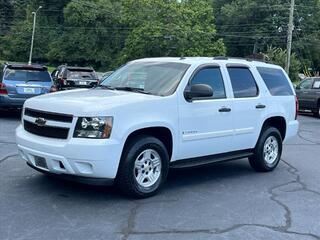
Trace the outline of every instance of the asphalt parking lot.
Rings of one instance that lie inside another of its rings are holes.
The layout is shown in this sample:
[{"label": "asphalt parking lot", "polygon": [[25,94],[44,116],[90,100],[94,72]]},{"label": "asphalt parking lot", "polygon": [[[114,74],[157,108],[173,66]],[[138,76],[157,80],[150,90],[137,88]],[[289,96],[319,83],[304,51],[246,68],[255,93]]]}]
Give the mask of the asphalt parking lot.
[{"label": "asphalt parking lot", "polygon": [[195,169],[172,171],[164,190],[155,197],[142,200],[134,200],[123,197],[115,188],[92,187],[49,178],[29,168],[17,154],[14,136],[15,127],[19,124],[19,113],[8,114],[0,111],[0,239],[170,239],[240,239],[251,240],[255,239],[278,240],[287,239],[320,239],[320,120],[310,116],[300,116],[300,128],[299,135],[285,145],[282,160],[276,171],[269,173],[256,173],[250,167],[246,159]]}]

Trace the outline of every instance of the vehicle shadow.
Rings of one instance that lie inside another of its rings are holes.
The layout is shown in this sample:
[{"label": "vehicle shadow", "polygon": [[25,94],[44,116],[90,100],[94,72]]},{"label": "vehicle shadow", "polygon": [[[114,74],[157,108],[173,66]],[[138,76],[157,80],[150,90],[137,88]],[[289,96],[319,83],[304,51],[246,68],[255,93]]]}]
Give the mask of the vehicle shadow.
[{"label": "vehicle shadow", "polygon": [[5,119],[11,119],[15,120],[20,118],[21,116],[21,110],[17,109],[19,110],[4,110],[0,109],[0,118]]},{"label": "vehicle shadow", "polygon": [[[204,184],[211,184],[213,188],[217,182],[229,179],[236,179],[242,177],[256,174],[250,167],[246,159],[230,162],[213,164],[196,168],[188,169],[171,169],[166,183],[162,191],[156,196],[152,197],[152,199],[167,197],[171,196],[172,192],[175,192],[175,195],[181,191],[193,189]],[[53,194],[63,198],[74,198],[98,201],[126,199],[131,201],[134,200],[124,196],[119,192],[116,186],[92,186],[64,180],[55,177],[51,177],[36,173],[32,179],[32,183],[28,182],[34,187],[37,186],[38,190],[44,195],[49,194]]]},{"label": "vehicle shadow", "polygon": [[318,117],[314,116],[314,114],[309,112],[299,112],[299,116],[310,117],[310,118],[319,119]]}]

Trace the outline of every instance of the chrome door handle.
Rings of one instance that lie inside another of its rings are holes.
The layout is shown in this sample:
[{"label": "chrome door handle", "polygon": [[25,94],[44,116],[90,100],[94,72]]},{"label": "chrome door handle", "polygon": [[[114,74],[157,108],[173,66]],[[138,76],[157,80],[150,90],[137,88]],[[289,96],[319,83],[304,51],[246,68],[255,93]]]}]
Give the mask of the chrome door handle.
[{"label": "chrome door handle", "polygon": [[223,107],[219,109],[219,112],[231,112],[231,108]]},{"label": "chrome door handle", "polygon": [[266,105],[261,104],[257,104],[259,105],[256,105],[256,109],[262,109],[266,108]]}]

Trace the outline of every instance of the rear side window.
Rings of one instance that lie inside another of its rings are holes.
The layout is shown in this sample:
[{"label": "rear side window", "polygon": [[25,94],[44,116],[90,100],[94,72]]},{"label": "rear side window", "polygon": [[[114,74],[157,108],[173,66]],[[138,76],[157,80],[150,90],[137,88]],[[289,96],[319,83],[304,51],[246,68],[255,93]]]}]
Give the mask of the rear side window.
[{"label": "rear side window", "polygon": [[235,98],[239,98],[254,97],[258,96],[259,92],[257,85],[253,76],[251,72],[248,68],[240,67],[228,67],[228,70],[233,90],[234,96]]},{"label": "rear side window", "polygon": [[46,82],[50,82],[51,80],[49,73],[45,70],[35,70],[25,69],[17,68],[19,69],[11,68],[7,68],[4,73],[4,78],[5,80],[20,81],[35,81]]},{"label": "rear side window", "polygon": [[320,89],[320,78],[316,78],[314,83],[313,86],[314,89]]},{"label": "rear side window", "polygon": [[220,69],[217,67],[209,67],[200,70],[196,73],[191,81],[190,85],[201,84],[205,84],[210,86],[213,90],[213,98],[218,99],[222,98],[226,98],[224,84]]},{"label": "rear side window", "polygon": [[265,83],[271,94],[271,95],[276,96],[284,96],[293,95],[293,92],[291,87],[286,76],[285,75],[282,70],[278,69],[269,68],[263,67],[257,67],[257,69]]}]

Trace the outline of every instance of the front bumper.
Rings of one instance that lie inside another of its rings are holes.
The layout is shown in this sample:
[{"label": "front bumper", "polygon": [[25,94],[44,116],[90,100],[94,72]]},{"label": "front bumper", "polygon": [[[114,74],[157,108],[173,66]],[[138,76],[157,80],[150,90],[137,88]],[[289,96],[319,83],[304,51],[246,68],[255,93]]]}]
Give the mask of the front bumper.
[{"label": "front bumper", "polygon": [[[21,125],[16,130],[16,140],[20,155],[28,164],[40,171],[50,174],[56,174],[64,177],[67,176],[74,176],[90,178],[98,178],[111,180],[116,177],[117,172],[122,150],[122,147],[120,143],[114,140],[94,139],[81,139],[73,138],[65,140],[53,139],[34,135],[25,131]],[[46,163],[39,165],[37,161],[40,157],[42,161]]]},{"label": "front bumper", "polygon": [[35,170],[47,175],[50,176],[64,180],[81,183],[84,184],[99,186],[108,186],[113,185],[114,181],[114,179],[102,178],[84,177],[66,174],[57,174],[51,173],[47,171],[41,169],[34,166],[28,162],[27,161],[27,165]]}]

